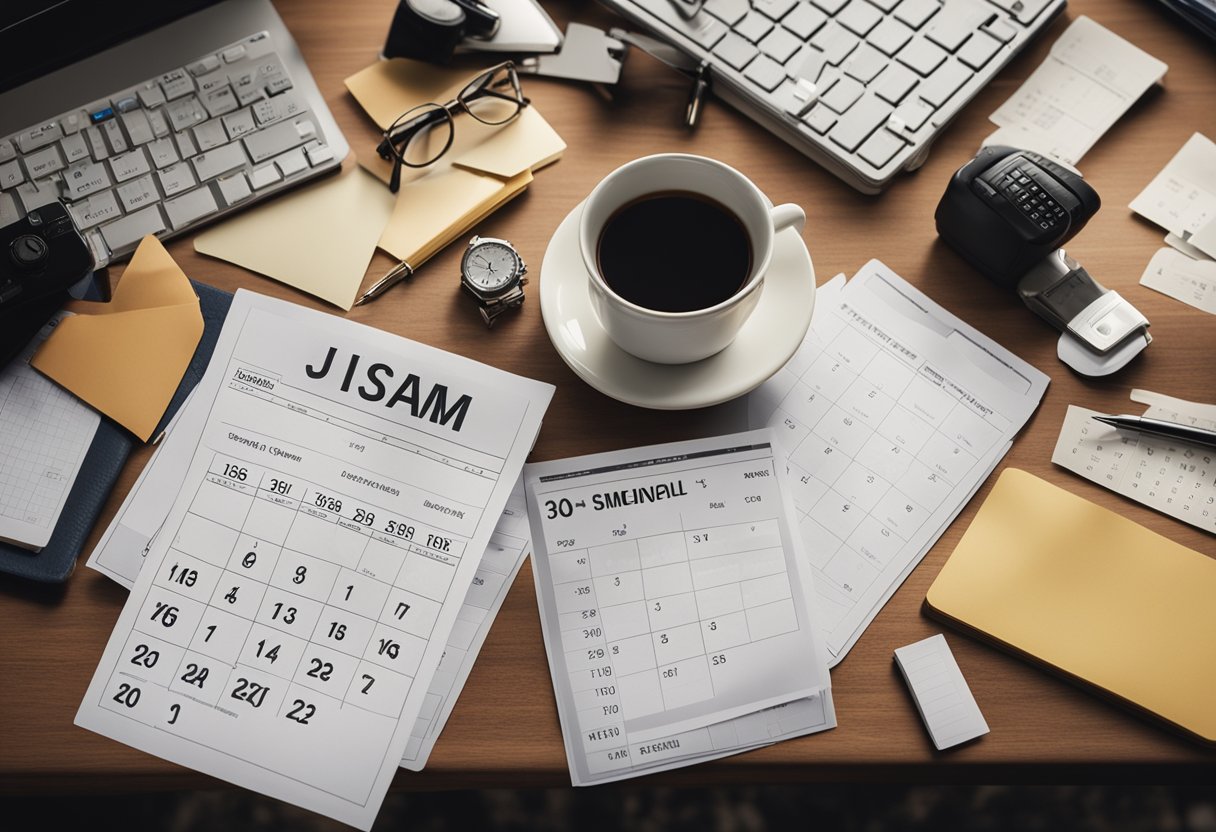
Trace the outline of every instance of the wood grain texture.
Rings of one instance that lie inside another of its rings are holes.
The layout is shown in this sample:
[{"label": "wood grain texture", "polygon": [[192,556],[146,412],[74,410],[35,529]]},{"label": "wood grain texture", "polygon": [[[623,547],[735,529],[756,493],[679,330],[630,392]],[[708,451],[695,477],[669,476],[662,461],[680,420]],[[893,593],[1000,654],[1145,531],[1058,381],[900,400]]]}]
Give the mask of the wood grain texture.
[{"label": "wood grain texture", "polygon": [[[921,171],[902,177],[880,198],[858,194],[743,117],[712,101],[698,131],[688,134],[678,124],[687,91],[685,81],[644,54],[632,54],[614,102],[576,85],[526,78],[526,92],[570,146],[561,162],[539,174],[527,193],[480,226],[479,233],[511,239],[537,273],[548,241],[560,221],[605,174],[631,158],[659,151],[689,151],[719,158],[750,175],[775,202],[798,202],[809,214],[805,235],[820,282],[878,257],[937,301],[1051,375],[1052,383],[1040,408],[1001,465],[1024,468],[1210,556],[1216,556],[1214,538],[1052,467],[1049,459],[1068,403],[1114,412],[1129,410],[1128,391],[1137,386],[1200,402],[1216,395],[1216,319],[1137,285],[1164,232],[1132,216],[1125,206],[1196,130],[1216,138],[1216,55],[1208,42],[1147,0],[1074,0],[1059,19],[971,103],[939,139]],[[1163,87],[1147,94],[1083,160],[1083,169],[1106,205],[1069,249],[1101,283],[1118,290],[1151,318],[1155,342],[1130,367],[1110,380],[1091,381],[1070,373],[1055,357],[1056,334],[1007,294],[984,282],[935,236],[932,214],[947,180],[993,128],[986,117],[1028,76],[1070,21],[1085,13],[1171,65]],[[1089,780],[1213,781],[1216,755],[1000,652],[957,634],[947,635],[992,731],[976,743],[944,753],[934,751],[891,658],[893,649],[943,630],[920,610],[926,591],[991,487],[990,479],[832,674],[839,727],[829,732],[652,779],[666,783],[871,779],[942,782]],[[194,788],[216,782],[73,726],[73,717],[127,593],[83,566],[62,588],[0,578],[0,791]],[[720,409],[676,413],[645,411],[610,400],[579,381],[552,348],[542,327],[535,283],[521,314],[506,317],[490,333],[457,287],[458,247],[451,247],[423,269],[413,282],[347,317],[553,384],[558,388],[532,459],[541,460],[700,436],[714,432]],[[398,775],[397,788],[558,785],[569,782],[528,564],[511,591],[425,773]],[[395,5],[391,0],[277,0],[330,106],[353,147],[373,144],[375,132],[341,82],[376,58]],[[242,287],[335,312],[294,290],[194,252],[188,239],[168,247],[190,277],[229,290]],[[149,457],[145,448],[134,453],[84,552],[86,557]],[[598,5],[552,1],[554,19],[609,24],[614,19]],[[392,264],[378,253],[367,274],[368,285]]]}]

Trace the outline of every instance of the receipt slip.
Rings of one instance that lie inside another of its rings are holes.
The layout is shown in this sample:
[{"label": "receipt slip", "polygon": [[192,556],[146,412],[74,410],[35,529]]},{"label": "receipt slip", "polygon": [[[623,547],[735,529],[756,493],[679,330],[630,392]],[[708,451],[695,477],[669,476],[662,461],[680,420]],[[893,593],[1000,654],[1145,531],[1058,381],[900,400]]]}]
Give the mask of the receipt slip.
[{"label": "receipt slip", "polygon": [[896,649],[894,653],[896,662],[910,689],[918,710],[936,748],[940,751],[973,739],[990,731],[943,635],[938,634],[921,641]]},{"label": "receipt slip", "polygon": [[77,314],[61,322],[29,364],[145,441],[150,439],[186,372],[204,330],[199,301],[188,279],[158,240],[151,236],[143,238],[108,303],[72,301],[67,308]]},{"label": "receipt slip", "polygon": [[[465,114],[456,117],[452,147],[435,163],[424,168],[404,169],[395,208],[381,235],[379,247],[414,268],[523,191],[531,181],[533,172],[560,159],[566,145],[533,105],[525,106],[516,119],[505,125],[486,125]],[[377,62],[345,80],[348,89],[382,131],[386,129],[404,112],[421,104],[450,101],[469,80],[474,71],[443,68],[401,58]],[[384,183],[388,181],[392,166],[368,147],[358,152],[359,163]]]},{"label": "receipt slip", "polygon": [[711,439],[633,449],[526,466],[525,483],[534,547],[534,571],[543,631],[573,785],[589,785],[687,765],[835,726],[825,649],[808,606],[809,579],[790,505],[768,429]]},{"label": "receipt slip", "polygon": [[1200,133],[1194,133],[1165,167],[1129,205],[1133,211],[1170,232],[1209,256],[1216,257],[1216,143]]}]

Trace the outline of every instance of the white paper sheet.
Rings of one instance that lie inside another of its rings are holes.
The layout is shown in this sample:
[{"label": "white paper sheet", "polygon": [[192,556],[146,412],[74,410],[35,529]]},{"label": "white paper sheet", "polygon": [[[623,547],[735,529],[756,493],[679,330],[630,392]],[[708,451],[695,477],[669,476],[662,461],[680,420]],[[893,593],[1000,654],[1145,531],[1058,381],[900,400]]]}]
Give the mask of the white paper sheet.
[{"label": "white paper sheet", "polygon": [[989,119],[1001,128],[984,140],[983,145],[1005,144],[1038,152],[1073,166],[1148,88],[1162,79],[1168,66],[1084,15],[1077,18],[1052,46],[1049,56],[1011,97],[995,111]]},{"label": "white paper sheet", "polygon": [[989,728],[943,635],[938,634],[894,650],[896,661],[912,694],[918,710],[936,748],[941,751],[990,732]]},{"label": "white paper sheet", "polygon": [[537,431],[553,388],[335,317],[243,291],[236,294],[210,366],[191,407],[207,407],[206,422],[181,490],[149,553],[76,717],[77,724],[167,759],[368,829],[401,758],[463,600],[485,549]]},{"label": "white paper sheet", "polygon": [[834,725],[825,652],[808,607],[809,578],[769,430],[527,465],[525,479],[536,556],[533,564],[544,635],[573,784],[588,785],[699,762]]},{"label": "white paper sheet", "polygon": [[1154,223],[1194,245],[1192,238],[1210,224],[1216,223],[1216,144],[1200,133],[1194,133],[1165,167],[1129,205],[1132,210]]},{"label": "white paper sheet", "polygon": [[[1053,452],[1052,462],[1128,498],[1208,532],[1216,532],[1216,450],[1159,436],[1119,430],[1091,418],[1104,413],[1070,405]],[[1143,390],[1132,390],[1131,400],[1148,405],[1142,416],[1216,430],[1216,406],[1191,402]]]},{"label": "white paper sheet", "polygon": [[99,414],[68,392],[29,366],[30,357],[69,313],[63,312],[49,320],[22,351],[0,369],[0,539],[36,551],[47,546],[99,425]]},{"label": "white paper sheet", "polygon": [[832,664],[839,662],[1008,450],[1014,437],[1042,400],[1048,377],[940,307],[877,260],[869,261],[847,285],[842,275],[820,288],[809,335],[790,362],[749,397],[749,425],[772,426],[785,449],[799,525],[815,578],[816,599],[811,603],[826,635]]},{"label": "white paper sheet", "polygon": [[1141,284],[1210,314],[1216,314],[1216,261],[1193,259],[1175,248],[1165,247],[1155,253],[1140,280]]}]

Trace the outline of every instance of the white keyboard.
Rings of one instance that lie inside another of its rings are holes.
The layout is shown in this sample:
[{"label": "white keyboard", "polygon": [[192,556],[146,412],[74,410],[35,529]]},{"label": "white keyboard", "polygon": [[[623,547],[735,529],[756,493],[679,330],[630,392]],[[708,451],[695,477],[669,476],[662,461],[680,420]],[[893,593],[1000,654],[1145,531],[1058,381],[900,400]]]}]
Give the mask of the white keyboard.
[{"label": "white keyboard", "polygon": [[15,221],[41,205],[62,199],[89,243],[98,266],[129,255],[143,235],[172,236],[195,227],[241,203],[267,195],[339,164],[274,48],[267,32],[258,32],[178,68],[0,140],[0,227]]},{"label": "white keyboard", "polygon": [[709,65],[713,91],[860,191],[878,193],[901,170],[912,170],[924,161],[931,141],[968,100],[1061,9],[1066,0],[707,0],[701,5],[684,0],[602,0],[606,5]]}]

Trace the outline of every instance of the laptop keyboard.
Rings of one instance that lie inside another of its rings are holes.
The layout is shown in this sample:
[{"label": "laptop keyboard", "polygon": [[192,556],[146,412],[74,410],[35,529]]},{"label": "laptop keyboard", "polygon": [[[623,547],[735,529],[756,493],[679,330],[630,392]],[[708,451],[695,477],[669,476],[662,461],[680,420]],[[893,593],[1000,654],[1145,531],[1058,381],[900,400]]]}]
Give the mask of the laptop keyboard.
[{"label": "laptop keyboard", "polygon": [[717,0],[708,0],[691,16],[676,0],[608,0],[608,4],[709,62],[714,77],[739,91],[742,110],[754,105],[779,122],[766,125],[806,152],[812,147],[852,178],[863,180],[867,190],[880,187],[927,146],[938,130],[1051,16],[1045,9],[1062,7],[1061,0]]},{"label": "laptop keyboard", "polygon": [[62,199],[101,265],[129,254],[146,234],[166,236],[187,230],[236,205],[308,177],[313,168],[333,160],[333,154],[303,98],[293,90],[293,82],[266,32],[260,32],[173,70],[0,140],[0,226],[14,222],[41,205]]}]

